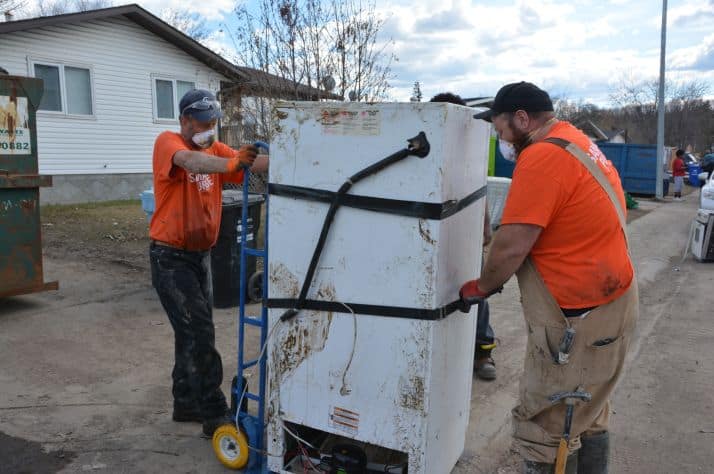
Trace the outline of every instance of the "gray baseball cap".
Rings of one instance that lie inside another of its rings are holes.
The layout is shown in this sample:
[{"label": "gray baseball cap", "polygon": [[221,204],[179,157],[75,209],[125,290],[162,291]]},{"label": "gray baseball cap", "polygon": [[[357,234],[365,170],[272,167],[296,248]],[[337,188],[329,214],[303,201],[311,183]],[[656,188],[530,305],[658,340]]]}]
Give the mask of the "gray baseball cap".
[{"label": "gray baseball cap", "polygon": [[222,118],[222,112],[221,107],[214,94],[207,90],[203,89],[193,89],[184,94],[179,103],[179,108],[181,116],[190,116],[200,122],[208,122]]}]

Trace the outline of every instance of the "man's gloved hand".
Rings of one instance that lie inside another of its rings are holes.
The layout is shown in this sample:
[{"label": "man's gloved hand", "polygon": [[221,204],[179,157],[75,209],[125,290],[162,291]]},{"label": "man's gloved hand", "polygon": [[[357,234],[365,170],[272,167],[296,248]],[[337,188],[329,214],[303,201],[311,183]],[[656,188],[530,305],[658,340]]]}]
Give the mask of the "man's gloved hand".
[{"label": "man's gloved hand", "polygon": [[228,159],[227,172],[234,172],[238,171],[242,168],[250,168],[256,160],[258,153],[258,149],[253,145],[242,145],[237,151],[237,156],[229,160]]},{"label": "man's gloved hand", "polygon": [[252,166],[255,161],[258,154],[259,153],[258,148],[253,145],[242,145],[238,151],[237,157],[241,163],[247,167]]},{"label": "man's gloved hand", "polygon": [[483,301],[493,294],[498,293],[502,291],[502,287],[499,288],[491,292],[487,293],[483,291],[479,288],[479,279],[466,282],[462,287],[459,294],[461,300],[460,311],[467,313],[470,311],[472,305],[481,303]]}]

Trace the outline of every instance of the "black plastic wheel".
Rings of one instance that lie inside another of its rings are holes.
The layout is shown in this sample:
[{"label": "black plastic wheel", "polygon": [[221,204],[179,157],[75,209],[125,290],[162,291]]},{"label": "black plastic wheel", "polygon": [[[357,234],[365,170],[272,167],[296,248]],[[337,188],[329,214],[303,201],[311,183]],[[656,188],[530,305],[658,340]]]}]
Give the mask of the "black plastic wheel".
[{"label": "black plastic wheel", "polygon": [[246,291],[248,299],[253,302],[257,302],[263,299],[263,271],[258,271],[253,274],[249,279],[247,285]]}]

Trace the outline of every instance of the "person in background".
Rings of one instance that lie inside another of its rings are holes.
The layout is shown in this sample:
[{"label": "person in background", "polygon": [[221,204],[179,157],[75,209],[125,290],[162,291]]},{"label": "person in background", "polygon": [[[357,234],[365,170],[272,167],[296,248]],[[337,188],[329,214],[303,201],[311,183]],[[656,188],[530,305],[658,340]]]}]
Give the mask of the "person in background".
[{"label": "person in background", "polygon": [[[484,300],[478,307],[477,314],[476,346],[475,353],[475,362],[474,369],[476,376],[483,380],[495,380],[497,374],[495,364],[491,354],[496,345],[494,332],[490,324],[490,310],[488,302]],[[446,92],[435,95],[429,102],[443,102],[466,106],[466,104],[461,97],[452,93]],[[489,246],[492,236],[492,230],[488,210],[488,206],[486,206],[483,236],[483,247]]]},{"label": "person in background", "polygon": [[676,153],[676,156],[672,163],[672,169],[674,180],[674,201],[682,201],[682,191],[684,182],[684,178],[686,175],[686,166],[684,162],[684,150],[679,149]]},{"label": "person in background", "polygon": [[707,178],[709,179],[714,171],[714,153],[709,149],[702,159],[702,170],[708,173]]},{"label": "person in background", "polygon": [[215,128],[222,114],[220,105],[211,91],[197,89],[187,92],[180,101],[180,132],[164,131],[155,140],[153,159],[153,173],[155,196],[155,211],[150,226],[150,259],[153,284],[174,331],[175,339],[175,362],[172,374],[173,420],[177,422],[203,422],[203,434],[210,437],[218,426],[232,422],[226,400],[221,388],[223,377],[221,357],[215,346],[215,330],[212,317],[212,294],[210,264],[210,251],[217,241],[222,211],[222,190],[224,182],[242,183],[245,168],[259,173],[268,169],[268,156],[257,157],[257,149],[251,145],[235,150],[215,139]]}]

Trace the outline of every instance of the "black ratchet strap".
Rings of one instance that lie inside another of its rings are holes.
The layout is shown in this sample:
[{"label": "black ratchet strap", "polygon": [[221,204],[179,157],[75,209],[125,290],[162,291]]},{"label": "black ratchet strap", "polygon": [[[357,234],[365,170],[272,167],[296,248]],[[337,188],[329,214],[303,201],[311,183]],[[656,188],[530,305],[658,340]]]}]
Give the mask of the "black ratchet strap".
[{"label": "black ratchet strap", "polygon": [[432,203],[392,199],[350,194],[340,194],[336,192],[303,187],[270,183],[267,190],[271,195],[331,204],[336,201],[341,206],[407,217],[434,220],[442,220],[454,215],[485,196],[488,191],[485,185],[462,199],[449,201],[442,203]]},{"label": "black ratchet strap", "polygon": [[301,310],[307,310],[323,312],[345,313],[349,314],[353,312],[356,314],[400,318],[404,318],[422,320],[441,320],[460,309],[461,300],[457,300],[442,307],[434,309],[414,308],[353,303],[344,303],[331,301],[309,300],[301,301],[298,299],[286,299],[275,298],[267,300],[267,308],[280,308],[291,309],[295,308],[300,304]]},{"label": "black ratchet strap", "polygon": [[280,317],[281,322],[292,319],[303,309],[319,311],[367,314],[390,317],[433,320],[442,319],[457,310],[461,301],[457,301],[437,309],[409,308],[387,306],[356,304],[347,304],[325,301],[308,300],[307,295],[313,279],[333,221],[339,207],[344,206],[354,207],[381,212],[433,219],[443,219],[445,215],[452,215],[486,194],[487,189],[483,188],[458,202],[441,204],[417,203],[405,201],[359,196],[348,194],[351,188],[360,181],[381,171],[386,168],[411,156],[424,159],[429,153],[430,145],[423,131],[416,136],[408,140],[408,146],[359,171],[347,179],[336,192],[330,192],[287,186],[270,185],[269,192],[275,195],[282,192],[284,196],[289,194],[295,197],[328,203],[329,207],[299,294],[298,299],[267,299],[266,306],[273,308],[283,308],[288,309]]}]

